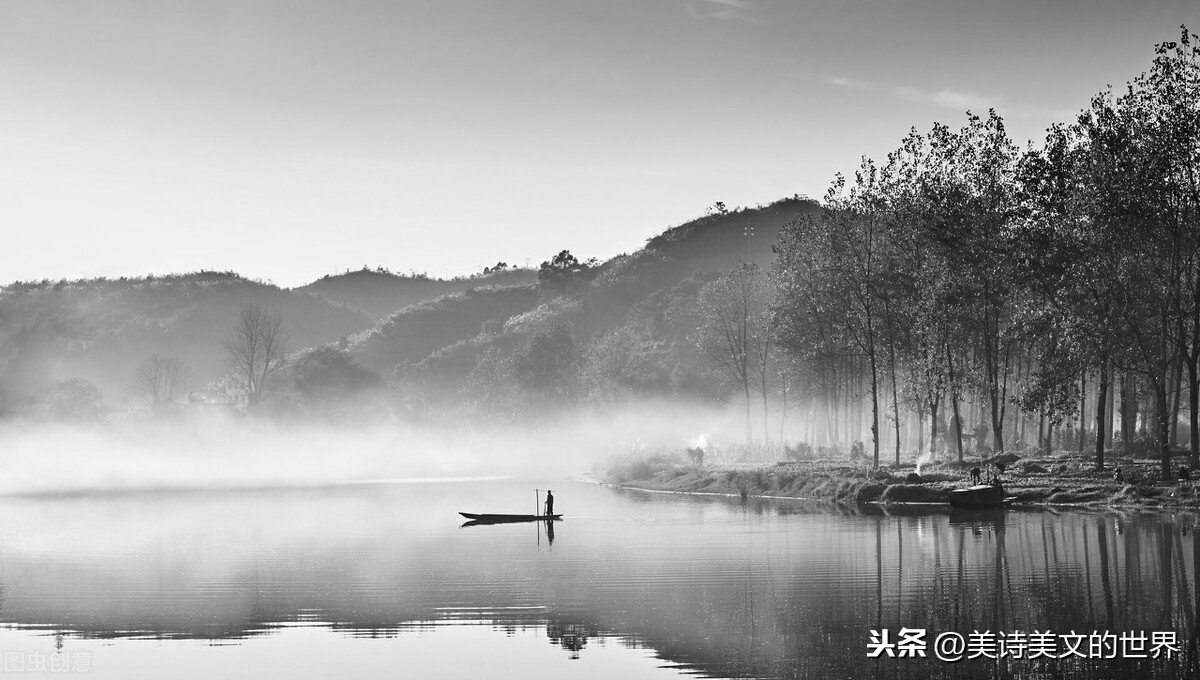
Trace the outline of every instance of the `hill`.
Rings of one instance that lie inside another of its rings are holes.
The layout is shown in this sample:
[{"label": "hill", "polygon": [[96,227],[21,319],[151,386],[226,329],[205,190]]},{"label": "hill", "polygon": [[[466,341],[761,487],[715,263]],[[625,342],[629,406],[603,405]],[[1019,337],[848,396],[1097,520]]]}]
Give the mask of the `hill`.
[{"label": "hill", "polygon": [[717,211],[668,229],[661,234],[648,239],[644,250],[655,251],[680,264],[689,274],[699,271],[726,271],[743,260],[767,267],[774,261],[773,247],[783,227],[802,214],[813,214],[821,209],[815,202],[795,195],[764,206]]},{"label": "hill", "polygon": [[[546,364],[535,352],[551,352],[554,361],[570,362],[573,371],[590,361],[573,390],[612,393],[625,389],[711,396],[716,389],[693,345],[696,297],[704,283],[745,259],[765,267],[773,260],[772,248],[783,225],[819,207],[806,199],[792,198],[756,208],[714,211],[653,236],[642,249],[601,262],[577,262],[564,251],[539,272],[507,268],[474,277],[440,280],[367,269],[328,277],[290,291],[225,272],[205,272],[157,277],[13,283],[0,289],[0,411],[45,395],[55,382],[79,377],[98,386],[111,406],[140,404],[134,378],[137,365],[152,354],[179,355],[192,373],[188,389],[201,389],[227,372],[223,342],[242,304],[253,301],[282,316],[292,351],[337,342],[344,337],[351,356],[365,368],[390,377],[405,397],[450,406],[472,398],[466,385],[481,368],[512,383],[513,367]],[[596,380],[620,381],[625,387],[597,385]],[[522,379],[546,381],[547,377],[531,374]],[[537,349],[529,343],[540,336],[543,342]]]},{"label": "hill", "polygon": [[469,289],[490,286],[530,285],[536,281],[536,271],[506,267],[473,276],[448,279],[435,279],[422,274],[402,275],[382,269],[364,269],[325,277],[294,290],[318,295],[333,303],[342,304],[362,311],[378,321],[382,321],[398,310],[449,294],[460,293]]},{"label": "hill", "polygon": [[289,348],[296,349],[332,342],[370,327],[370,317],[313,295],[286,290],[226,272],[202,272],[172,276],[49,282],[16,282],[0,289],[0,375],[4,376],[4,390],[10,403],[44,394],[49,384],[70,378],[82,378],[97,385],[111,405],[139,403],[133,381],[137,365],[151,354],[179,355],[190,369],[189,389],[200,389],[226,372],[223,342],[242,305],[253,301],[282,316]]},{"label": "hill", "polygon": [[417,363],[437,350],[481,333],[488,322],[500,322],[530,309],[537,303],[538,295],[535,286],[530,286],[471,288],[407,307],[395,313],[372,330],[357,335],[350,345],[350,352],[364,368],[382,372],[404,362]]},{"label": "hill", "polygon": [[[695,309],[700,288],[709,280],[747,260],[767,269],[774,260],[773,246],[782,228],[803,214],[820,210],[814,202],[792,197],[763,207],[714,212],[670,229],[648,240],[645,248],[587,267],[579,266],[549,287],[545,279],[539,286],[537,305],[489,326],[475,336],[464,336],[416,361],[412,355],[426,351],[428,344],[405,358],[411,363],[401,376],[430,402],[453,403],[489,389],[470,382],[487,361],[518,362],[530,339],[560,324],[570,327],[575,354],[578,362],[599,361],[596,354],[609,353],[612,364],[624,364],[619,370],[643,375],[620,377],[640,389],[653,389],[711,399],[720,389],[691,342],[696,328]],[[579,391],[612,391],[606,386],[586,383],[602,379],[593,365],[591,376],[580,376]],[[484,371],[503,372],[513,367],[499,364]]]}]

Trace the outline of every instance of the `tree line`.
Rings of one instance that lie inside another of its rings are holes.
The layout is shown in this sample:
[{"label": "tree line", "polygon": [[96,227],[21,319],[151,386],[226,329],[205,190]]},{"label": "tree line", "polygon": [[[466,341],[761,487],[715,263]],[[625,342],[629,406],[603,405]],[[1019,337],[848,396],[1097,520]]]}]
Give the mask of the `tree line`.
[{"label": "tree line", "polygon": [[[970,115],[959,130],[937,123],[926,133],[913,129],[881,163],[865,157],[852,178],[836,177],[818,214],[797,219],[781,233],[775,266],[767,273],[748,267],[733,271],[706,291],[705,327],[711,356],[747,395],[755,381],[765,391],[769,376],[822,402],[827,429],[840,417],[866,424],[878,466],[884,442],[893,443],[899,465],[902,423],[915,415],[935,448],[940,424],[947,419],[961,460],[964,401],[969,399],[989,433],[991,450],[1002,453],[1037,420],[1037,446],[1048,449],[1051,430],[1070,419],[1094,419],[1096,465],[1102,468],[1115,397],[1120,396],[1123,441],[1132,438],[1128,416],[1143,391],[1153,412],[1154,440],[1167,475],[1182,402],[1188,403],[1191,466],[1200,463],[1200,42],[1183,27],[1179,40],[1157,45],[1152,66],[1119,92],[1101,91],[1073,122],[1051,126],[1041,147],[1018,150],[998,114]],[[760,290],[758,303],[741,300],[753,280]],[[768,339],[776,344],[776,369],[768,371]],[[855,410],[846,394],[862,395],[869,404]]]}]

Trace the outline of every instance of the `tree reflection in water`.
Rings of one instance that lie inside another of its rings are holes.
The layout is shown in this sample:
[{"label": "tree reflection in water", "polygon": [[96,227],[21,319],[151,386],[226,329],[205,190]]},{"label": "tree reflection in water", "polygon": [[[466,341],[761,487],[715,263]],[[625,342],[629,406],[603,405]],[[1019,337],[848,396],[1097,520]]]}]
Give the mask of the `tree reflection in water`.
[{"label": "tree reflection in water", "polygon": [[[65,637],[144,637],[234,640],[271,635],[285,626],[308,622],[349,637],[433,636],[450,626],[485,626],[516,635],[545,634],[548,642],[584,664],[605,639],[652,650],[665,663],[707,676],[794,678],[1001,678],[1043,675],[1065,678],[1197,678],[1200,545],[1191,516],[1033,513],[857,512],[817,505],[750,502],[747,507],[714,499],[632,503],[615,493],[593,500],[597,516],[625,511],[630,521],[572,519],[555,538],[547,525],[544,544],[535,526],[513,525],[459,531],[453,520],[415,531],[406,514],[390,510],[412,495],[417,508],[443,501],[406,490],[377,503],[356,493],[326,498],[320,516],[340,518],[330,527],[301,525],[290,535],[279,518],[316,518],[310,499],[212,503],[155,504],[159,517],[145,513],[141,500],[52,507],[43,526],[36,513],[8,513],[0,570],[3,575],[0,620],[18,629],[62,631]],[[906,627],[967,635],[974,631],[1177,631],[1182,652],[1174,659],[968,660],[953,665],[933,659],[867,658],[868,631]],[[68,521],[79,523],[79,536],[97,536],[97,547],[37,543]],[[147,518],[143,536],[126,549],[114,542],[139,530],[129,519],[146,517],[167,528],[160,536]],[[461,498],[450,498],[435,516],[452,519]],[[203,526],[203,533],[180,533],[185,526]]]},{"label": "tree reflection in water", "polygon": [[594,626],[580,622],[574,622],[559,616],[554,616],[546,623],[546,634],[551,643],[559,646],[569,653],[571,659],[580,659],[580,653],[587,645],[589,638],[600,636],[601,631]]}]

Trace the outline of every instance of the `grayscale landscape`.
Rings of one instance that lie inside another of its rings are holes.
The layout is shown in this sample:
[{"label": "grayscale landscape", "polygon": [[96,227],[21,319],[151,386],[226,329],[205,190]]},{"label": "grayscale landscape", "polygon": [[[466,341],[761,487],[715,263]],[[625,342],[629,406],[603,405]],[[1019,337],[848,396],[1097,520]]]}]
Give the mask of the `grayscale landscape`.
[{"label": "grayscale landscape", "polygon": [[118,678],[1192,678],[1200,674],[1200,72],[1200,8],[1192,2],[772,2],[768,0],[279,2],[0,1],[0,638],[0,674]]}]

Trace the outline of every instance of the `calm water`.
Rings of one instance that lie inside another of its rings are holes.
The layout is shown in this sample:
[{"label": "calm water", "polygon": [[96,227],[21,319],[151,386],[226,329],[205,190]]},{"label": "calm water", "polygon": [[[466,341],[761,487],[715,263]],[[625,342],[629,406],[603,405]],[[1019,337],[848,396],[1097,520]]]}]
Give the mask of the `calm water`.
[{"label": "calm water", "polygon": [[[795,501],[749,502],[622,492],[579,482],[553,481],[558,509],[567,516],[550,537],[539,524],[461,527],[457,511],[532,512],[541,480],[474,480],[249,492],[136,494],[0,499],[0,649],[6,675],[60,675],[72,671],[96,677],[478,678],[863,677],[1196,677],[1197,555],[1193,518],[1185,516],[1010,512],[1003,516],[859,513]],[[953,664],[931,659],[867,659],[868,630],[903,627],[967,634],[973,631],[1176,631],[1182,650],[1174,661],[1088,660],[974,660]]]}]

